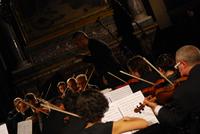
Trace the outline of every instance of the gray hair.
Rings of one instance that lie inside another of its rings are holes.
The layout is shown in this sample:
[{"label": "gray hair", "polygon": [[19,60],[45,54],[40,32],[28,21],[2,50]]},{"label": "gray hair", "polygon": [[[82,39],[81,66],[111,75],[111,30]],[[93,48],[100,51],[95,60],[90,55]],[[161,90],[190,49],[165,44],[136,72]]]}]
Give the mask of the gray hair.
[{"label": "gray hair", "polygon": [[77,82],[76,81],[76,79],[72,77],[71,77],[67,79],[66,83],[67,83],[71,81]]},{"label": "gray hair", "polygon": [[78,76],[77,74],[76,80],[82,78],[83,79],[84,78],[87,82],[87,78],[86,74],[79,74]]},{"label": "gray hair", "polygon": [[185,61],[190,65],[194,65],[198,63],[200,63],[200,50],[196,47],[192,45],[186,45],[180,48],[176,51],[176,61],[180,61],[181,60]]},{"label": "gray hair", "polygon": [[82,36],[86,37],[87,39],[88,37],[88,36],[85,32],[81,31],[77,31],[72,35],[72,39],[76,39],[81,37]]},{"label": "gray hair", "polygon": [[18,102],[21,102],[24,100],[22,98],[18,97],[13,100],[14,106],[16,106],[20,103]]},{"label": "gray hair", "polygon": [[63,81],[59,81],[57,85],[58,88],[60,85],[63,85],[67,84]]}]

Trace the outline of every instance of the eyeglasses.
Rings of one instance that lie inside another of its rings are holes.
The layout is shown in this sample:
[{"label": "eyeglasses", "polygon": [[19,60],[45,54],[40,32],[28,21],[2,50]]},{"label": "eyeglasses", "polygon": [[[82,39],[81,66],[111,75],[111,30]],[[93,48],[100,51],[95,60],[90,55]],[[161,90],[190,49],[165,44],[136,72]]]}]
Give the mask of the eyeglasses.
[{"label": "eyeglasses", "polygon": [[178,67],[181,63],[182,62],[177,62],[179,63],[175,63],[177,64],[173,67],[176,69],[178,69]]}]

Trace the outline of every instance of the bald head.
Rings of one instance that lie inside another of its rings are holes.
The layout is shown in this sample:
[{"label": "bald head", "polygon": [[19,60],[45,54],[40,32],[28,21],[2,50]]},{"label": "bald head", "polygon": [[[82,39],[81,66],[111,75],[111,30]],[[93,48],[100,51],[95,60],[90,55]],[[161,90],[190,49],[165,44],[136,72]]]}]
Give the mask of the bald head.
[{"label": "bald head", "polygon": [[176,61],[184,61],[188,63],[188,64],[192,66],[193,65],[200,63],[200,50],[196,47],[192,45],[188,45],[184,46],[177,50],[176,55]]},{"label": "bald head", "polygon": [[85,86],[87,83],[87,76],[84,74],[79,74],[76,78],[78,88],[80,89],[78,90],[84,90]]},{"label": "bald head", "polygon": [[79,38],[82,36],[85,36],[83,37],[88,38],[88,36],[85,32],[81,31],[79,31],[75,32],[72,36],[72,39]]},{"label": "bald head", "polygon": [[82,31],[79,31],[75,32],[72,36],[73,44],[77,45],[79,47],[83,48],[87,46],[88,44],[88,39],[89,41],[88,35],[84,32]]}]

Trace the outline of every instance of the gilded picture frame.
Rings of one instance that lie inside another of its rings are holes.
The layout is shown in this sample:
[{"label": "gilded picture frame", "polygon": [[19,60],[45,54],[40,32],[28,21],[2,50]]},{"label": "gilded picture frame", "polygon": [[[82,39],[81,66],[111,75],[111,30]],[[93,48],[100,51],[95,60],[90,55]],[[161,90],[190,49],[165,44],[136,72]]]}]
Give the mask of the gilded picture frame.
[{"label": "gilded picture frame", "polygon": [[97,18],[103,16],[110,15],[110,10],[108,4],[103,0],[48,0],[12,0],[12,9],[15,16],[21,32],[28,47],[34,46],[50,40],[79,28],[86,24],[94,22]]}]

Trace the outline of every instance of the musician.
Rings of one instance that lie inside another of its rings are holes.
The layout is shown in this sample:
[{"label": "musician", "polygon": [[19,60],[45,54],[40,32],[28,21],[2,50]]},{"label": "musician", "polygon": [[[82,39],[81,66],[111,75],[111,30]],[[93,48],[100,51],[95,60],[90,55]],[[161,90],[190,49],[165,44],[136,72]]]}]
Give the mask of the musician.
[{"label": "musician", "polygon": [[102,123],[101,120],[104,115],[104,114],[108,109],[108,102],[104,95],[98,91],[94,89],[92,90],[88,90],[84,92],[83,91],[79,97],[78,97],[76,105],[77,112],[82,118],[84,120],[87,122],[85,127],[81,132],[80,134],[117,134],[129,131],[131,130],[140,129],[147,127],[147,122],[144,120],[140,118],[132,118],[126,117],[121,119],[117,121],[113,121],[105,123]]},{"label": "musician", "polygon": [[57,97],[64,98],[66,89],[67,89],[66,84],[64,81],[60,81],[60,83],[59,81],[57,85],[57,89],[59,96]]},{"label": "musician", "polygon": [[[42,134],[60,134],[62,130],[65,125],[64,118],[65,120],[66,115],[62,113],[58,112],[54,110],[50,110],[50,111],[48,116],[49,117],[44,120],[43,125]],[[63,99],[61,98],[57,98],[53,100],[52,99],[51,104],[55,105],[58,109],[59,110],[65,110],[64,104],[63,103]],[[65,95],[64,99],[66,97]]]},{"label": "musician", "polygon": [[89,84],[88,81],[87,76],[84,74],[79,74],[78,76],[77,74],[76,80],[77,82],[78,92],[82,92],[89,89],[94,89],[92,88],[96,89],[100,89],[95,85]]},{"label": "musician", "polygon": [[[83,128],[84,124],[80,118],[74,117],[64,113],[59,112],[52,110],[51,111],[47,120],[45,123],[44,128],[43,134],[69,134],[76,134],[75,130],[76,131],[78,131]],[[76,106],[76,100],[79,94],[78,92],[69,92],[72,90],[69,90],[63,100],[60,99],[59,101],[61,101],[56,103],[64,105],[64,109],[62,107],[62,110],[66,110],[68,112],[70,112],[75,113],[76,111],[75,104]],[[55,101],[58,101],[58,98],[57,100]],[[53,103],[56,105],[58,105],[54,103]]]},{"label": "musician", "polygon": [[68,89],[74,92],[77,92],[78,90],[77,82],[75,78],[71,77],[72,78],[67,79],[66,83],[67,85],[67,89]]},{"label": "musician", "polygon": [[25,120],[30,119],[31,119],[33,123],[33,134],[41,134],[43,130],[43,126],[44,122],[47,117],[48,114],[47,113],[48,110],[47,109],[43,109],[40,105],[40,104],[35,94],[33,93],[27,93],[24,97],[24,99],[27,104],[28,105],[29,105],[33,112],[32,116],[31,116]]},{"label": "musician", "polygon": [[159,105],[146,99],[145,98],[144,103],[152,109],[157,117],[161,125],[165,126],[166,130],[169,130],[170,127],[172,131],[167,133],[182,134],[198,134],[200,129],[200,103],[198,103],[198,102],[200,95],[200,89],[199,91],[200,84],[199,79],[200,81],[200,51],[197,47],[190,45],[186,45],[177,50],[176,55],[176,66],[180,72],[181,76],[188,76],[188,79],[175,89],[173,97],[173,99],[169,104],[162,106]]},{"label": "musician", "polygon": [[179,74],[175,68],[174,69],[175,64],[175,60],[173,56],[170,54],[165,53],[160,55],[159,55],[156,61],[156,65],[160,72],[164,74],[168,79],[172,81],[176,80],[179,76]]},{"label": "musician", "polygon": [[[68,126],[68,120],[70,119],[68,115],[68,114],[61,112],[66,110],[72,112],[73,107],[75,107],[75,104],[73,103],[75,99],[73,97],[77,95],[78,95],[78,93],[71,91],[73,90],[67,89],[65,94],[64,98],[60,98],[58,97],[53,100],[51,100],[51,103],[49,105],[55,109],[50,110],[48,117],[44,122],[43,129],[43,133],[41,134],[61,134],[64,128]],[[48,103],[46,106],[48,107]],[[55,110],[56,109],[58,110]]]},{"label": "musician", "polygon": [[28,106],[25,104],[23,102],[22,98],[18,97],[13,100],[16,111],[19,112],[24,115],[26,110],[27,110]]},{"label": "musician", "polygon": [[61,104],[56,103],[61,101],[58,100],[62,99],[60,100],[64,99],[64,98],[66,94],[67,88],[67,84],[63,81],[59,81],[57,84],[57,92],[58,94],[49,100],[49,102],[60,107],[61,106],[62,108],[62,104],[60,103]]},{"label": "musician", "polygon": [[81,31],[79,31],[74,33],[72,38],[74,43],[75,44],[80,47],[83,48],[88,48],[90,52],[90,55],[87,55],[83,57],[83,61],[88,63],[92,63],[95,67],[95,68],[97,75],[97,80],[98,78],[100,88],[105,86],[105,84],[103,82],[103,78],[104,76],[107,80],[110,87],[114,87],[118,85],[119,83],[120,82],[116,83],[115,79],[114,79],[107,74],[107,72],[111,72],[114,74],[115,74],[121,70],[122,70],[121,66],[116,59],[113,54],[111,50],[105,42],[93,38],[89,38],[87,34]]},{"label": "musician", "polygon": [[27,113],[26,111],[28,107],[27,106],[27,105],[22,102],[23,100],[22,98],[18,97],[14,99],[13,102],[14,106],[14,110],[12,110],[12,111],[8,113],[7,124],[9,133],[16,134],[17,134],[17,123],[25,120],[29,115],[25,114]]},{"label": "musician", "polygon": [[[81,118],[79,117],[75,117],[70,115],[65,115],[64,124],[65,122],[65,124],[61,130],[61,134],[79,134],[80,130],[82,130],[83,129],[85,125],[85,121]],[[76,114],[77,114],[76,106],[76,102],[78,97],[80,94],[79,92],[71,92],[71,93],[70,95],[70,91],[65,97],[63,101],[64,106],[66,111]],[[65,117],[67,116],[67,118]]]},{"label": "musician", "polygon": [[[127,66],[129,70],[131,75],[136,76],[140,78],[142,78],[151,82],[155,82],[161,77],[147,64],[149,63],[147,63],[139,56],[135,56],[131,58],[130,58],[127,63]],[[133,92],[140,90],[147,87],[151,86],[153,86],[149,84],[141,81],[140,82],[131,84],[130,82],[131,89],[132,87]]]}]

